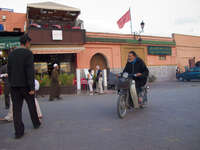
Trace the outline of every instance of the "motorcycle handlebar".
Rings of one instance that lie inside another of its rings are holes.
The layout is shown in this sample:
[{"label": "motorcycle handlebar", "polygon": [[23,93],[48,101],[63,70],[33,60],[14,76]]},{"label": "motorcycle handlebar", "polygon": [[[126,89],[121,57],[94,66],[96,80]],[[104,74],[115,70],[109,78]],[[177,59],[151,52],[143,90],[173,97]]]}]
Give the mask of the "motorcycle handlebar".
[{"label": "motorcycle handlebar", "polygon": [[[128,74],[127,80],[128,79],[135,79],[137,77],[136,74]],[[120,73],[118,74],[117,75],[118,78],[126,78],[124,77],[123,77],[123,73]]]}]

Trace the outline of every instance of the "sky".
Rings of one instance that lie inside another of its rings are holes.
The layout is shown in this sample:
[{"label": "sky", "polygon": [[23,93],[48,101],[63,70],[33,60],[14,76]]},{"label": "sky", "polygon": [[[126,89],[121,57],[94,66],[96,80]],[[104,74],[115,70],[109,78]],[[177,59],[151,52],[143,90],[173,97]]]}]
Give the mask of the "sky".
[{"label": "sky", "polygon": [[118,29],[117,22],[131,7],[132,24],[132,28],[133,32],[137,32],[141,31],[140,24],[143,20],[145,24],[144,31],[141,35],[148,35],[170,37],[172,36],[172,33],[176,33],[190,35],[195,35],[200,36],[200,0],[0,0],[0,8],[9,8],[14,9],[15,12],[25,13],[26,11],[27,3],[36,3],[41,2],[50,1],[81,9],[81,15],[78,17],[84,21],[84,26],[87,32],[101,32],[110,33],[131,34],[130,22],[126,23],[126,24],[122,29]]}]

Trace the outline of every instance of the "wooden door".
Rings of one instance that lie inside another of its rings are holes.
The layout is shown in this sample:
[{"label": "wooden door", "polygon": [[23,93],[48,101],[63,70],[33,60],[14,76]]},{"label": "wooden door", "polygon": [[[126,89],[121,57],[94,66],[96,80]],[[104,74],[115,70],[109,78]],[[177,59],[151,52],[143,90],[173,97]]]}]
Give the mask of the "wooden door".
[{"label": "wooden door", "polygon": [[95,54],[92,58],[90,62],[90,68],[96,70],[96,66],[99,65],[101,70],[106,69],[107,69],[107,62],[104,56],[100,54]]}]

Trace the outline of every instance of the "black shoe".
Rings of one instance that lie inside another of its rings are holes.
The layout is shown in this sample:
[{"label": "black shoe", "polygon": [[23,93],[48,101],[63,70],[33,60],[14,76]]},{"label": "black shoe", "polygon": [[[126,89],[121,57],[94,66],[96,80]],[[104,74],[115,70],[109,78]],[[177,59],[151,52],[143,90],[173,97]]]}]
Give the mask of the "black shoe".
[{"label": "black shoe", "polygon": [[41,126],[41,122],[39,125],[33,127],[36,129],[37,129]]},{"label": "black shoe", "polygon": [[15,135],[15,139],[19,139],[23,137],[25,135],[23,134],[18,134],[20,135]]},{"label": "black shoe", "polygon": [[53,101],[55,99],[49,99],[49,101]]},{"label": "black shoe", "polygon": [[134,108],[133,102],[129,101],[129,107],[130,107]]},{"label": "black shoe", "polygon": [[62,100],[62,97],[57,97],[58,100]]},{"label": "black shoe", "polygon": [[139,107],[141,108],[139,109],[141,109],[145,108],[144,107],[141,103]]},{"label": "black shoe", "polygon": [[134,107],[129,105],[127,108],[130,110],[134,109]]},{"label": "black shoe", "polygon": [[5,109],[9,109],[9,106],[6,106]]}]

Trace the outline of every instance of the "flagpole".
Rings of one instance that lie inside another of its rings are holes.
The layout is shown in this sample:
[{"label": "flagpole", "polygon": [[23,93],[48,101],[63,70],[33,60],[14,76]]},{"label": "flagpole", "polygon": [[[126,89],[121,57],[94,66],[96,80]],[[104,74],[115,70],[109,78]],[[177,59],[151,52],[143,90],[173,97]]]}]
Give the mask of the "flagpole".
[{"label": "flagpole", "polygon": [[133,34],[132,27],[132,20],[131,11],[131,7],[129,8],[130,14],[130,23],[131,35]]}]

